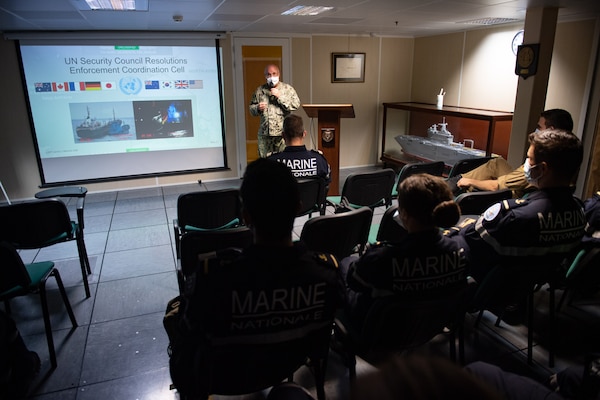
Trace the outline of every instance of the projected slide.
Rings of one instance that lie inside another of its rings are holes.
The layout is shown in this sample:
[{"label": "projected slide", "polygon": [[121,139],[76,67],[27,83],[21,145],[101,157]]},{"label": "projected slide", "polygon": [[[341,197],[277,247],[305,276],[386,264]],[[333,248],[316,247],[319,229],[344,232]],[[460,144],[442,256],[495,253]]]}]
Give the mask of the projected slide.
[{"label": "projected slide", "polygon": [[167,173],[225,167],[225,157],[220,73],[214,41],[195,46],[81,45],[46,45],[21,43],[21,53],[36,141],[45,183],[88,180],[139,175]]}]

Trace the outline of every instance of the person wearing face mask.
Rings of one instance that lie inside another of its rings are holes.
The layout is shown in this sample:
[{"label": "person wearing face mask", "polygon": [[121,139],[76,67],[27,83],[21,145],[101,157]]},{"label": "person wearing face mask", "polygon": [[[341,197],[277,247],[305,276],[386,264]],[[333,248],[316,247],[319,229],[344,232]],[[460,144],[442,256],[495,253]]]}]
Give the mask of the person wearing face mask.
[{"label": "person wearing face mask", "polygon": [[[529,183],[525,178],[523,167],[522,165],[515,169],[504,159],[499,156],[490,160],[484,164],[468,172],[458,176],[448,181],[455,196],[466,191],[478,190],[483,191],[493,191],[507,189],[513,190],[513,198],[519,198],[528,193],[535,190],[535,186]],[[552,109],[542,112],[539,118],[535,132],[539,132],[546,129],[557,129],[571,132],[573,128],[573,121],[569,112],[562,109]]]},{"label": "person wearing face mask", "polygon": [[266,83],[258,87],[255,91],[250,102],[249,109],[251,115],[260,117],[260,125],[258,133],[258,149],[259,157],[264,158],[271,154],[283,151],[285,147],[285,143],[282,135],[284,118],[292,112],[298,109],[300,105],[300,100],[294,88],[290,85],[280,81],[280,71],[278,65],[270,64],[265,67],[264,74],[265,72]]},{"label": "person wearing face mask", "polygon": [[541,265],[539,257],[546,257],[550,260],[555,260],[569,253],[578,246],[584,234],[586,219],[581,201],[573,196],[572,183],[578,172],[583,156],[583,148],[580,140],[570,132],[562,130],[544,130],[529,135],[529,146],[523,170],[525,178],[530,184],[538,189],[523,198],[505,200],[490,207],[480,216],[476,222],[465,227],[458,233],[465,238],[471,251],[471,266],[470,275],[479,283],[495,265],[528,265],[530,259]]}]

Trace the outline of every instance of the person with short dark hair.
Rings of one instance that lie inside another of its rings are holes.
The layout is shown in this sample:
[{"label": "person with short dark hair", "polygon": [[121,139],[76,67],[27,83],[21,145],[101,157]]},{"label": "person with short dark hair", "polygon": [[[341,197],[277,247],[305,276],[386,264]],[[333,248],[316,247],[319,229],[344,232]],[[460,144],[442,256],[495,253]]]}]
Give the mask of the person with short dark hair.
[{"label": "person with short dark hair", "polygon": [[304,141],[307,133],[304,127],[303,122],[301,117],[292,113],[284,119],[283,128],[283,136],[286,146],[283,152],[271,154],[268,158],[278,161],[289,167],[296,178],[308,178],[319,177],[323,178],[326,183],[330,183],[330,167],[327,161],[320,151],[316,150],[307,150]]},{"label": "person with short dark hair", "polygon": [[[327,253],[310,251],[301,243],[292,241],[292,228],[300,202],[298,185],[289,168],[277,161],[260,158],[247,166],[240,190],[243,220],[254,234],[254,245],[242,250],[230,249],[209,254],[199,260],[199,265],[192,278],[186,280],[185,337],[198,338],[190,345],[178,348],[173,345],[170,364],[173,383],[182,394],[195,396],[206,394],[209,368],[202,363],[204,351],[203,344],[210,340],[233,340],[237,337],[245,337],[246,342],[255,339],[257,345],[268,344],[266,351],[278,344],[290,342],[297,344],[293,349],[287,348],[282,360],[271,367],[281,369],[305,360],[314,349],[306,349],[311,343],[300,339],[322,335],[324,329],[328,339],[335,311],[344,305],[345,291],[335,256]],[[214,379],[225,379],[220,376]]]},{"label": "person with short dark hair", "polygon": [[[484,164],[449,181],[455,195],[465,191],[474,190],[493,191],[507,189],[513,190],[513,198],[517,198],[521,197],[525,194],[535,190],[535,186],[528,183],[523,172],[523,164],[515,170],[503,157],[495,157]],[[557,129],[571,132],[573,128],[573,121],[569,112],[562,109],[550,109],[542,112],[537,123],[536,132],[548,129]]]},{"label": "person with short dark hair", "polygon": [[470,274],[479,283],[493,267],[499,264],[509,263],[514,259],[526,264],[530,257],[541,257],[560,258],[576,248],[579,244],[583,235],[586,221],[581,201],[573,197],[571,184],[580,167],[583,155],[582,143],[572,132],[561,130],[546,130],[529,135],[529,147],[524,165],[524,174],[528,182],[538,189],[525,198],[505,200],[492,206],[473,224],[469,225],[461,231],[471,250],[472,260]]},{"label": "person with short dark hair", "polygon": [[[408,177],[400,183],[398,190],[398,205],[399,217],[408,234],[395,242],[391,241],[378,243],[369,249],[359,258],[350,264],[345,275],[349,287],[348,296],[351,320],[356,324],[360,324],[364,319],[371,305],[377,297],[390,295],[403,296],[410,299],[432,299],[451,294],[464,289],[466,285],[466,272],[468,264],[468,249],[463,239],[446,237],[440,228],[453,226],[460,218],[460,209],[453,199],[452,193],[442,178],[424,174],[419,174]],[[346,269],[347,258],[343,263],[343,274]],[[425,267],[436,264],[436,268]]]}]

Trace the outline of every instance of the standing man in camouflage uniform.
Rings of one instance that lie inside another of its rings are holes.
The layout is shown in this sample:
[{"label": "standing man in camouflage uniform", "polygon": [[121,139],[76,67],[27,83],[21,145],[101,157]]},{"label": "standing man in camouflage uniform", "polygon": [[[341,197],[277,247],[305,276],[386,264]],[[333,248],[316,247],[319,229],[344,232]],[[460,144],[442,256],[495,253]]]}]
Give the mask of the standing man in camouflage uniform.
[{"label": "standing man in camouflage uniform", "polygon": [[265,67],[265,75],[267,82],[256,89],[252,97],[249,107],[251,115],[256,116],[260,116],[260,125],[258,133],[258,150],[260,158],[264,158],[273,153],[281,152],[285,147],[285,143],[282,135],[284,118],[292,112],[298,109],[300,105],[300,100],[294,88],[290,85],[279,81],[280,71],[278,65],[270,64]]}]

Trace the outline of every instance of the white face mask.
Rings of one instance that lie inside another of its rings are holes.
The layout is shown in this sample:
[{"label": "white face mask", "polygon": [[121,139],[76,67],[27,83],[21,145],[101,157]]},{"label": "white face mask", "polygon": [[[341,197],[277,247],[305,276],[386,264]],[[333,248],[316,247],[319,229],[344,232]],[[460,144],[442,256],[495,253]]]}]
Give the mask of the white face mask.
[{"label": "white face mask", "polygon": [[532,166],[529,162],[529,158],[527,158],[524,163],[524,174],[527,181],[529,183],[532,185],[537,186],[538,181],[540,177],[536,178],[532,178],[531,173],[532,169],[538,166],[537,164]]},{"label": "white face mask", "polygon": [[277,85],[279,81],[279,77],[277,76],[272,76],[274,77],[269,77],[267,78],[267,82],[269,85],[273,87]]}]

